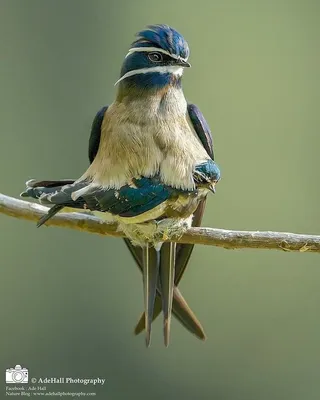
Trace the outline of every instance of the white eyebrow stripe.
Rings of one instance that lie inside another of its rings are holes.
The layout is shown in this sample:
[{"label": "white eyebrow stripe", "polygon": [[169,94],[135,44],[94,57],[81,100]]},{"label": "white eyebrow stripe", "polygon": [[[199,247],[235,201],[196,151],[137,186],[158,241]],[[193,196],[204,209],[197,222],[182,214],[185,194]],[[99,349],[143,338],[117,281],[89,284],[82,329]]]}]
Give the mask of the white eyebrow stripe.
[{"label": "white eyebrow stripe", "polygon": [[187,59],[181,57],[171,53],[163,49],[155,47],[136,47],[138,48],[133,48],[129,49],[128,53],[125,58],[135,52],[145,52],[143,51],[150,52],[159,52],[167,55],[175,59],[180,60],[187,61]]},{"label": "white eyebrow stripe", "polygon": [[178,76],[181,76],[183,72],[183,67],[177,66],[154,66],[156,67],[143,68],[130,71],[123,75],[115,84],[115,86],[121,81],[126,78],[137,74],[142,74],[156,72],[164,74],[165,73],[171,73]]}]

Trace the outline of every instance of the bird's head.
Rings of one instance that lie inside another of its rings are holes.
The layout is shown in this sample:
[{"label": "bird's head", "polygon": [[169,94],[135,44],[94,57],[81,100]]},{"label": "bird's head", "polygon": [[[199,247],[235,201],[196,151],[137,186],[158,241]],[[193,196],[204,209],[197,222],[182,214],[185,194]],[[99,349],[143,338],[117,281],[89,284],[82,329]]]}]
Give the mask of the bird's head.
[{"label": "bird's head", "polygon": [[138,39],[133,42],[126,56],[122,66],[120,78],[116,83],[130,88],[149,89],[154,90],[161,89],[168,85],[180,85],[182,73],[185,67],[191,67],[187,61],[189,54],[189,47],[182,35],[172,28],[166,25],[152,25],[137,34]]}]

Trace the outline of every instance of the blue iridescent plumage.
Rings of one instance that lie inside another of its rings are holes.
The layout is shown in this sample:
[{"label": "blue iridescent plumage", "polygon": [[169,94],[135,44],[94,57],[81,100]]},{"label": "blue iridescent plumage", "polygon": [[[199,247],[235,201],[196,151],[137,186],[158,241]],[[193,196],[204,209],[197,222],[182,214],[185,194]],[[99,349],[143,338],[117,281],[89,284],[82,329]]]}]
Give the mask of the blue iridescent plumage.
[{"label": "blue iridescent plumage", "polygon": [[213,182],[215,183],[219,181],[221,177],[220,169],[219,168],[215,162],[211,160],[209,160],[205,162],[196,166],[195,169],[193,176],[196,183],[199,184],[207,185]]},{"label": "blue iridescent plumage", "polygon": [[[150,25],[147,29],[137,33],[138,39],[133,42],[125,59],[121,69],[120,78],[117,83],[122,81],[122,87],[133,89],[150,89],[155,90],[160,89],[168,85],[180,86],[181,75],[174,75],[172,68],[183,67],[188,67],[191,65],[187,61],[189,54],[189,48],[187,43],[183,37],[175,30],[165,25]],[[150,52],[156,52],[158,48],[160,52],[159,62],[150,59]],[[135,71],[140,71],[141,73],[131,75]],[[165,68],[170,66],[169,70]]]},{"label": "blue iridescent plumage", "polygon": [[180,57],[184,59],[188,59],[189,55],[189,48],[188,44],[185,40],[182,35],[172,28],[167,25],[161,24],[155,25],[149,25],[146,30],[140,31],[137,35],[138,39],[132,43],[132,48],[137,47],[146,47],[151,45],[155,47],[161,48],[167,51],[172,54]]}]

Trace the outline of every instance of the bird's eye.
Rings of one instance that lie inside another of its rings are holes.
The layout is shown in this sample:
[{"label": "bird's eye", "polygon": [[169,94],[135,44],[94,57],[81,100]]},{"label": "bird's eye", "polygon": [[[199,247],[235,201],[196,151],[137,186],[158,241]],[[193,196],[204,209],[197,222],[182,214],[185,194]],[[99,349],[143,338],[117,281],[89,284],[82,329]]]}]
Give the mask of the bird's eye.
[{"label": "bird's eye", "polygon": [[163,59],[162,54],[158,52],[151,52],[153,53],[149,53],[148,56],[149,60],[153,62],[161,62]]}]

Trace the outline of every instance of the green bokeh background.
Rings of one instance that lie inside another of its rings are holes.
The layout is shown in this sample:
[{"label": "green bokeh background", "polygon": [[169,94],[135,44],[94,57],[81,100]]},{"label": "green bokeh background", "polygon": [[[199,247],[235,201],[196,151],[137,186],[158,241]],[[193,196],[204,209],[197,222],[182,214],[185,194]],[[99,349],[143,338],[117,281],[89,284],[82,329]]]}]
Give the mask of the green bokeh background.
[{"label": "green bokeh background", "polygon": [[[149,23],[166,23],[181,31],[190,44],[192,69],[185,72],[184,87],[187,98],[199,106],[213,129],[216,157],[223,174],[216,195],[209,198],[204,226],[249,230],[275,230],[311,233],[320,233],[319,188],[320,66],[319,35],[320,2],[311,0],[275,1],[201,0],[123,1],[2,0],[0,16],[0,72],[1,192],[17,197],[24,188],[24,182],[31,178],[59,178],[78,177],[87,167],[87,144],[91,122],[96,111],[113,100],[120,66],[135,33]],[[146,350],[143,336],[133,337],[133,327],[143,307],[141,276],[121,240],[54,228],[36,229],[33,223],[1,216],[0,345],[0,370],[20,364],[29,368],[31,376],[99,376],[108,379],[103,387],[94,389],[99,399],[138,399],[299,400],[318,400],[320,395],[320,264],[318,255],[258,250],[229,251],[212,247],[197,247],[181,285],[182,291],[205,327],[208,339],[202,344],[173,320],[170,348],[163,348],[161,321],[154,323],[152,347]],[[55,390],[71,390],[70,386],[56,384]]]}]

